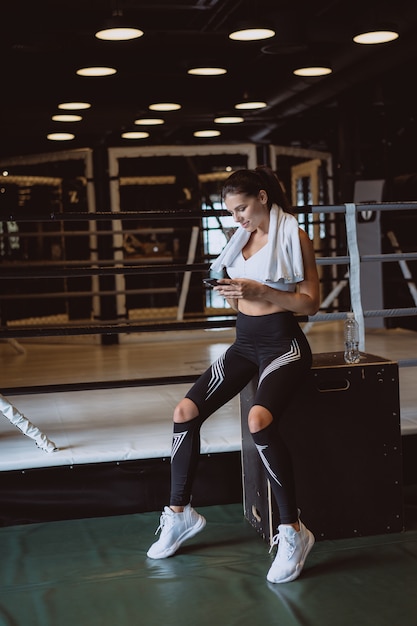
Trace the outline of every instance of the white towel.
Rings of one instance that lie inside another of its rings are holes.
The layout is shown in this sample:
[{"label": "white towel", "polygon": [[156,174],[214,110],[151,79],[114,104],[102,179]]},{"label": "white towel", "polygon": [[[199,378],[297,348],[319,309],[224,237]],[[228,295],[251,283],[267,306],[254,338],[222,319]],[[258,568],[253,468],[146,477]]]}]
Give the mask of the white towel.
[{"label": "white towel", "polygon": [[[286,283],[296,283],[304,280],[304,268],[299,233],[299,227],[297,219],[274,204],[271,209],[267,248],[267,261],[264,268],[263,280],[273,282],[282,281]],[[249,240],[250,234],[243,227],[239,226],[219,256],[210,266],[213,271],[219,272],[225,267],[230,266]]]}]

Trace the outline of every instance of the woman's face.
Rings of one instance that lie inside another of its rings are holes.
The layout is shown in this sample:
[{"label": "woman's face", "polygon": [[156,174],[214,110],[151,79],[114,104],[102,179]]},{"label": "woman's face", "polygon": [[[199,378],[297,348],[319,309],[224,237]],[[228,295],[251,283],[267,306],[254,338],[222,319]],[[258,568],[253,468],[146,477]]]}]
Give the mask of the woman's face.
[{"label": "woman's face", "polygon": [[239,223],[244,229],[251,233],[260,228],[267,231],[269,224],[269,210],[267,202],[268,199],[265,191],[261,190],[257,197],[244,194],[236,194],[230,193],[225,197],[224,202],[227,209],[233,217],[235,222]]}]

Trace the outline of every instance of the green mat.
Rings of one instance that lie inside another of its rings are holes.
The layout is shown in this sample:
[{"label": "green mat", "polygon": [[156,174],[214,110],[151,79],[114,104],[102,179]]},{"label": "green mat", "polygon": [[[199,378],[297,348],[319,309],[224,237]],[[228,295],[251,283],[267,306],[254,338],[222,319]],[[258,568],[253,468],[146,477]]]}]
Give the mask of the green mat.
[{"label": "green mat", "polygon": [[148,560],[146,554],[159,521],[158,512],[112,517],[53,522],[0,528],[0,626],[123,626],[127,625],[242,626],[310,626],[416,626],[417,619],[417,527],[397,534],[316,543],[299,580],[283,585],[272,585],[264,579],[272,559],[266,544],[244,518],[241,504],[200,508],[208,523],[204,531],[184,545],[176,556],[160,561]]}]

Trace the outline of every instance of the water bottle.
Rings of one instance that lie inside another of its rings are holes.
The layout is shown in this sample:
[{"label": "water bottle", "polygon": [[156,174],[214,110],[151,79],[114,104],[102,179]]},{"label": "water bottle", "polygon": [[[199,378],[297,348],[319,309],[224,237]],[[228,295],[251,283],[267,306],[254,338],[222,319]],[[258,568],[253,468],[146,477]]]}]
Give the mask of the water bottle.
[{"label": "water bottle", "polygon": [[353,312],[349,312],[345,321],[344,330],[344,359],[346,363],[351,364],[358,363],[360,360],[360,356],[358,347],[359,345],[359,327]]}]

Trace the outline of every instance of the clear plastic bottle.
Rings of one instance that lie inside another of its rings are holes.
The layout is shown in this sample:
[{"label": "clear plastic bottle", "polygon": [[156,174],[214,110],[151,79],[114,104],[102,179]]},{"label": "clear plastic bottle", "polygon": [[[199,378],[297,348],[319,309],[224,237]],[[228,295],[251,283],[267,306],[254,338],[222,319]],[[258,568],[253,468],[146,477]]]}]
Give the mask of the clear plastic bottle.
[{"label": "clear plastic bottle", "polygon": [[345,321],[344,330],[344,359],[346,363],[351,364],[357,363],[360,361],[359,344],[359,327],[353,312],[349,312]]}]

